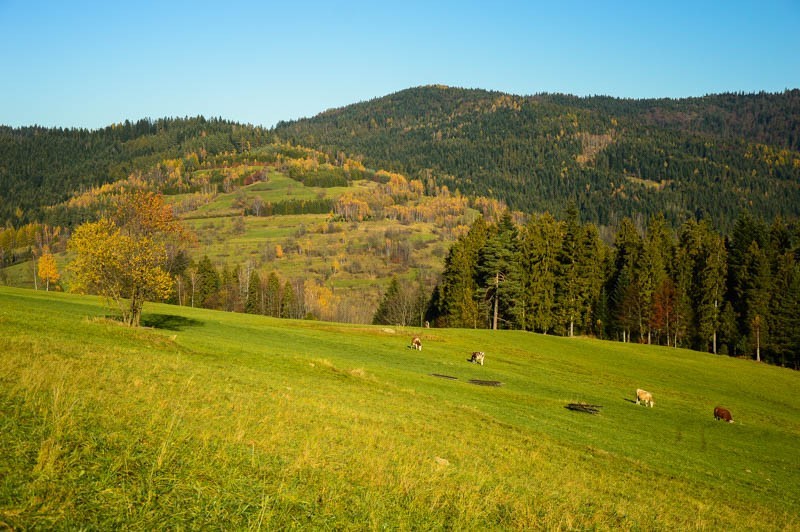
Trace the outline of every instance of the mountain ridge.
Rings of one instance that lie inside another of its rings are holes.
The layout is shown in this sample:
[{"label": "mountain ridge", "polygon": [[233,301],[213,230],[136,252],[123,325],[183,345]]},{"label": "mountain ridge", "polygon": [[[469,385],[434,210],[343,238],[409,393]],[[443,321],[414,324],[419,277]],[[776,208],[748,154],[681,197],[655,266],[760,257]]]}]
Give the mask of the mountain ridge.
[{"label": "mountain ridge", "polygon": [[443,186],[470,196],[485,196],[501,200],[515,210],[561,214],[569,203],[579,207],[583,220],[613,227],[625,216],[645,218],[661,212],[675,228],[688,218],[710,217],[719,230],[728,231],[740,212],[747,210],[766,219],[800,216],[800,89],[776,93],[727,93],[687,98],[632,99],[541,93],[523,97],[498,91],[427,85],[320,112],[314,117],[279,123],[271,129],[213,118],[196,117],[130,120],[97,130],[32,127],[20,128],[0,127],[0,221],[14,225],[43,219],[46,207],[63,201],[77,191],[123,179],[136,172],[146,172],[167,160],[198,154],[199,159],[229,153],[243,154],[279,140],[320,150],[332,162],[346,156],[363,161],[369,168],[396,171],[423,182],[429,193]]},{"label": "mountain ridge", "polygon": [[276,124],[274,131],[279,138],[328,152],[339,151],[363,156],[365,164],[430,178],[469,195],[494,195],[520,211],[561,211],[567,202],[577,203],[587,221],[614,225],[622,216],[663,212],[674,225],[690,217],[709,216],[723,228],[729,228],[739,211],[751,208],[766,218],[799,215],[800,195],[796,185],[800,177],[800,90],[794,89],[778,93],[739,94],[729,93],[681,99],[622,99],[605,96],[582,97],[559,94],[515,95],[480,89],[461,89],[431,85],[399,91],[386,96],[322,112],[314,117]]}]

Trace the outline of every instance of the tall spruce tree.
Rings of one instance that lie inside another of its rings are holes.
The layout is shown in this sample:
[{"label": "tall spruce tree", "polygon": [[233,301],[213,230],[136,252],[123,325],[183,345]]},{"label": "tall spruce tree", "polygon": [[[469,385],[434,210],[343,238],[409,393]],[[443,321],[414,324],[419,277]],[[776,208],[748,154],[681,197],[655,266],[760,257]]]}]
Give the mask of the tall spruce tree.
[{"label": "tall spruce tree", "polygon": [[196,296],[197,304],[205,308],[218,308],[220,299],[219,292],[221,285],[220,275],[208,257],[204,256],[198,264],[197,269],[197,285]]},{"label": "tall spruce tree", "polygon": [[505,328],[514,323],[512,309],[519,292],[518,278],[513,272],[517,251],[517,231],[510,214],[506,210],[497,226],[492,226],[487,233],[487,237],[478,254],[478,263],[476,267],[476,272],[478,276],[478,299],[485,314],[483,318],[493,330],[498,329],[498,324],[503,323]]},{"label": "tall spruce tree", "polygon": [[639,290],[637,295],[640,300],[637,305],[641,310],[640,335],[648,344],[652,343],[652,333],[651,329],[654,311],[654,298],[657,290],[662,289],[661,296],[665,295],[664,290],[669,290],[669,285],[664,283],[667,277],[667,267],[670,262],[673,244],[670,232],[663,216],[652,217],[648,226],[646,235],[642,242],[642,249],[637,270],[638,284]]},{"label": "tall spruce tree", "polygon": [[512,274],[518,277],[517,284],[520,290],[518,302],[514,307],[515,320],[525,329],[543,333],[551,332],[556,323],[555,312],[555,282],[558,265],[558,256],[562,243],[563,224],[556,221],[550,214],[546,213],[540,216],[533,216],[523,229],[519,244],[518,260]]},{"label": "tall spruce tree", "polygon": [[[221,309],[230,312],[239,311],[243,310],[241,289],[239,280],[240,270],[238,266],[232,269],[224,266],[220,274],[220,285],[219,294]],[[247,293],[244,298],[246,301]],[[245,283],[245,288],[248,286]]]},{"label": "tall spruce tree", "polygon": [[277,317],[281,316],[281,285],[280,280],[274,271],[269,274],[266,281],[266,285],[264,289],[264,308],[263,312],[268,315],[273,317]]},{"label": "tall spruce tree", "polygon": [[446,258],[441,280],[434,296],[436,306],[433,310],[433,316],[438,326],[476,328],[481,324],[477,294],[478,287],[477,280],[477,273],[478,255],[486,240],[488,230],[487,225],[483,218],[479,217],[472,225],[469,231],[465,236],[461,237],[452,245]]},{"label": "tall spruce tree", "polygon": [[747,328],[747,344],[758,362],[762,360],[761,351],[769,344],[769,328],[771,324],[770,305],[770,297],[772,290],[771,283],[772,281],[769,260],[766,252],[754,240],[748,249],[748,254],[744,269],[746,273],[744,294],[746,311],[744,315],[744,323]]},{"label": "tall spruce tree", "polygon": [[252,314],[264,314],[264,308],[262,294],[261,280],[257,271],[252,271],[249,279],[247,297],[245,307],[245,312]]},{"label": "tall spruce tree", "polygon": [[632,220],[626,217],[621,222],[615,235],[612,273],[607,286],[610,297],[611,316],[613,320],[613,329],[619,333],[623,342],[630,341],[632,332],[640,321],[637,305],[639,299],[638,276],[637,269],[642,251],[642,240]]},{"label": "tall spruce tree", "polygon": [[581,225],[576,207],[572,206],[567,211],[567,219],[564,223],[564,233],[557,259],[555,306],[558,328],[568,336],[574,336],[576,327],[585,330],[591,319],[591,306],[599,295],[602,282],[602,255],[598,233],[593,225]]},{"label": "tall spruce tree", "polygon": [[680,243],[680,254],[682,265],[686,269],[681,272],[689,277],[681,282],[686,282],[685,291],[689,296],[692,311],[690,332],[691,348],[717,353],[720,317],[724,301],[727,267],[727,254],[722,237],[715,232],[707,220],[695,221],[690,219],[682,227]]},{"label": "tall spruce tree", "polygon": [[784,366],[788,365],[797,369],[800,361],[800,266],[797,262],[793,253],[785,253],[779,258],[777,270],[775,275],[774,294],[771,303],[771,346],[774,356],[774,362]]},{"label": "tall spruce tree", "polygon": [[698,337],[708,345],[710,342],[710,351],[717,355],[718,349],[718,334],[721,322],[720,317],[724,299],[727,271],[727,253],[723,238],[714,232],[710,226],[706,225],[704,254],[702,258],[702,265],[698,272],[698,289],[699,299],[695,304],[698,328]]},{"label": "tall spruce tree", "polygon": [[281,301],[281,312],[280,317],[294,319],[303,317],[303,310],[296,292],[290,281],[286,281],[283,286]]},{"label": "tall spruce tree", "polygon": [[755,218],[747,211],[743,211],[737,220],[731,233],[728,251],[728,297],[733,308],[736,319],[736,337],[734,341],[734,349],[736,354],[751,353],[752,340],[751,336],[752,320],[755,314],[751,310],[751,296],[758,292],[753,291],[756,280],[755,270],[751,253],[751,245],[756,244],[754,249],[763,250],[766,244],[767,234],[767,228],[763,222]]}]

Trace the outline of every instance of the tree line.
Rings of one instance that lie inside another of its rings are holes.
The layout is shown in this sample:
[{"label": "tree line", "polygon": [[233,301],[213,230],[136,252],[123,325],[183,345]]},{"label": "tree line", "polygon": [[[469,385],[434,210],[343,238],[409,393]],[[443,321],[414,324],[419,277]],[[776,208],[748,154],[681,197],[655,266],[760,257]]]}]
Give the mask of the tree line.
[{"label": "tree line", "polygon": [[[643,229],[626,217],[618,227],[611,246],[603,242],[595,225],[581,221],[574,205],[562,221],[547,213],[532,216],[521,224],[506,210],[495,223],[479,216],[449,250],[438,283],[422,277],[413,281],[392,279],[372,322],[420,326],[426,321],[440,327],[516,329],[568,336],[583,334],[622,341],[684,347],[733,356],[743,356],[800,369],[800,224],[777,219],[769,225],[745,211],[736,221],[733,231],[725,237],[706,219],[686,221],[678,230],[671,229],[663,216],[653,216]],[[341,310],[364,305],[343,304],[343,298],[321,283],[281,280],[276,273],[258,272],[251,264],[218,270],[206,256],[195,264],[186,253],[192,238],[159,194],[143,191],[118,197],[105,216],[77,227],[67,246],[76,255],[70,266],[72,290],[101,294],[117,304],[126,324],[139,325],[144,301],[168,299],[177,304],[282,317],[355,321]],[[49,254],[43,241],[57,242],[59,235],[43,226],[14,232],[17,239],[42,242],[42,258]],[[59,278],[53,264],[39,260],[40,276],[47,288]]]},{"label": "tree line", "polygon": [[707,219],[686,221],[678,230],[672,230],[663,216],[652,216],[645,228],[638,228],[631,218],[622,219],[611,246],[602,241],[594,224],[580,221],[574,205],[562,221],[547,213],[533,216],[521,227],[507,213],[494,225],[480,218],[450,248],[440,280],[426,304],[420,302],[419,293],[412,284],[392,281],[374,318],[375,323],[420,325],[426,320],[438,327],[517,329],[564,336],[587,335],[622,341],[674,346],[734,356],[748,357],[800,369],[800,225],[777,219],[770,225],[746,213],[739,216],[729,237],[718,233]]}]

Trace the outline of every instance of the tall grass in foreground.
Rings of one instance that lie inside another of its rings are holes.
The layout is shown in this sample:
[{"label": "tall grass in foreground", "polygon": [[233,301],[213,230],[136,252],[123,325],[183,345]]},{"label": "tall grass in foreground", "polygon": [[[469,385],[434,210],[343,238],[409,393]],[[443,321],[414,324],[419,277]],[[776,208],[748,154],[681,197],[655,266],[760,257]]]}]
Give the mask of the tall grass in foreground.
[{"label": "tall grass in foreground", "polygon": [[[800,375],[787,370],[684,351],[507,332],[422,330],[423,352],[407,348],[411,333],[373,327],[285,321],[148,304],[144,318],[154,328],[130,330],[108,319],[97,299],[0,288],[0,526],[30,528],[419,529],[641,528],[800,529],[800,473],[797,465]],[[563,407],[572,400],[604,405],[598,416],[570,412]],[[632,391],[641,385],[655,394],[655,409],[635,406]],[[738,423],[715,423],[710,413],[717,402],[730,407]],[[466,363],[468,353],[480,347],[488,353],[486,367]],[[501,387],[479,387],[466,382],[474,378],[502,381]]]}]

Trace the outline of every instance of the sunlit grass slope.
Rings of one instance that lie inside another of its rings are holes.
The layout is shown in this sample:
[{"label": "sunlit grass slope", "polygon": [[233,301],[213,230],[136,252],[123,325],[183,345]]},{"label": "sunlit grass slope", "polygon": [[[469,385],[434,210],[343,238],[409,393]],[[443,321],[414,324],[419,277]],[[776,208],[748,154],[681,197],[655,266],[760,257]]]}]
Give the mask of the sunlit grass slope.
[{"label": "sunlit grass slope", "polygon": [[[800,471],[798,461],[800,374],[789,370],[689,351],[511,332],[400,329],[272,319],[148,304],[145,308],[146,329],[130,330],[113,323],[99,299],[0,287],[0,527],[77,529],[242,528],[437,529],[623,528],[800,529]],[[598,416],[570,411],[564,407],[573,401],[602,405]],[[632,403],[637,386],[654,393],[654,409]],[[734,412],[735,424],[714,421],[711,410],[719,403]],[[472,350],[486,351],[485,367],[466,362]],[[422,336],[422,352],[407,347],[413,334]],[[500,381],[500,386],[475,386],[469,379]]]}]

